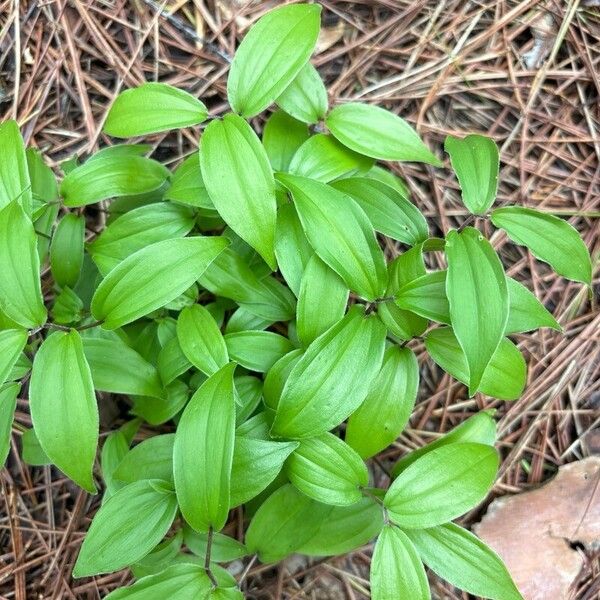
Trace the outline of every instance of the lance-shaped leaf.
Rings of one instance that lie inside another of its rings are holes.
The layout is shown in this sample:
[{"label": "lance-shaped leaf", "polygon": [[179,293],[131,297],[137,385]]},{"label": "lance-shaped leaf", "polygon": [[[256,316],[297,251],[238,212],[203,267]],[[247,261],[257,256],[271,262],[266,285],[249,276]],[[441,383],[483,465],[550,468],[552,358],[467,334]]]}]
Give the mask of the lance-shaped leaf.
[{"label": "lance-shaped leaf", "polygon": [[201,140],[200,161],[204,183],[215,207],[227,224],[243,239],[259,253],[274,271],[276,267],[274,251],[274,241],[276,217],[275,183],[267,155],[257,136],[249,125],[240,116],[228,114],[221,120],[213,120],[205,130]]},{"label": "lance-shaped leaf", "polygon": [[409,201],[408,197],[385,183],[365,177],[350,177],[333,182],[332,186],[353,198],[366,213],[376,231],[407,244],[413,245],[428,238],[428,228],[426,220],[420,211]]},{"label": "lance-shaped leaf", "polygon": [[242,375],[235,378],[234,382],[237,393],[236,402],[236,423],[239,424],[244,422],[253,413],[260,403],[262,395],[263,382],[256,377],[248,375]]},{"label": "lance-shaped leaf", "polygon": [[0,211],[0,309],[11,319],[23,327],[32,329],[41,325],[45,322],[47,314],[42,295],[39,271],[40,267],[37,246],[37,239],[33,225],[18,202],[11,202]]},{"label": "lance-shaped leaf", "polygon": [[84,354],[82,341],[77,331],[73,330],[68,333],[58,332],[51,334],[40,346],[34,360],[29,391],[29,402],[33,425],[41,446],[53,463],[81,487],[92,493],[97,492],[91,475],[98,442],[99,428],[98,411],[91,373]]},{"label": "lance-shaped leaf", "polygon": [[163,434],[154,436],[143,441],[127,452],[112,474],[115,479],[127,483],[147,479],[159,479],[173,483],[173,451],[175,434]]},{"label": "lance-shaped leaf", "polygon": [[307,178],[284,174],[278,174],[278,178],[292,194],[299,217],[308,240],[319,257],[343,279],[351,290],[368,300],[373,300],[383,295],[387,282],[387,272],[383,253],[378,243],[372,226],[363,210],[348,196],[325,184]]},{"label": "lance-shaped leaf", "polygon": [[124,483],[115,479],[113,476],[114,472],[129,450],[129,444],[126,436],[123,431],[117,430],[108,435],[102,447],[100,461],[101,471],[105,486],[103,498],[103,503],[107,501],[116,491],[124,487]]},{"label": "lance-shaped leaf", "polygon": [[[479,389],[484,394],[504,400],[514,400],[520,396],[526,383],[527,367],[524,358],[516,346],[508,338],[503,338],[483,373]],[[458,380],[468,385],[469,376],[468,365],[465,355],[451,328],[438,328],[428,333],[425,337],[426,348],[433,359],[439,366]]]},{"label": "lance-shaped leaf", "polygon": [[191,206],[214,211],[214,206],[207,191],[202,178],[199,153],[195,153],[185,159],[181,165],[176,169],[172,177],[170,186],[165,194],[164,198],[175,202]]},{"label": "lance-shaped leaf", "polygon": [[409,340],[420,335],[427,329],[428,321],[422,317],[410,311],[404,310],[398,307],[392,299],[384,302],[379,303],[377,309],[377,314],[388,329],[390,334],[398,340],[405,341]]},{"label": "lance-shaped leaf", "polygon": [[450,231],[446,239],[446,253],[448,264],[448,270],[446,280],[446,292],[450,308],[450,314],[455,334],[465,354],[469,371],[469,392],[472,396],[479,387],[485,370],[503,337],[508,317],[509,304],[506,277],[501,263],[494,249],[478,230],[467,226],[461,233]]},{"label": "lance-shaped leaf", "polygon": [[452,523],[448,523],[427,529],[407,530],[406,534],[411,540],[424,563],[440,577],[453,585],[474,595],[497,600],[522,600],[522,596],[517,589],[508,571],[499,556],[470,532]]},{"label": "lance-shaped leaf", "polygon": [[227,86],[228,100],[234,111],[248,118],[260,113],[279,97],[292,82],[307,62],[315,46],[319,32],[321,7],[317,4],[295,4],[281,7],[270,11],[258,20],[245,36],[236,53],[230,68]]},{"label": "lance-shaped leaf", "polygon": [[263,130],[262,142],[272,167],[274,171],[287,171],[294,155],[298,149],[309,137],[309,131],[307,126],[303,123],[297,120],[279,109],[268,118]]},{"label": "lance-shaped leaf", "polygon": [[400,308],[411,311],[427,319],[446,324],[450,324],[450,310],[446,292],[446,271],[435,271],[421,276],[413,280],[401,287],[396,296],[396,303]]},{"label": "lance-shaped leaf", "polygon": [[539,259],[549,264],[558,274],[575,281],[591,284],[592,268],[589,251],[576,229],[564,220],[550,214],[523,207],[511,206],[494,210],[491,217],[494,225],[505,230],[511,240],[518,244],[525,246]]},{"label": "lance-shaped leaf", "polygon": [[286,337],[269,331],[242,331],[244,332],[226,334],[224,337],[230,358],[249,370],[265,373],[282,357],[293,350],[293,345]]},{"label": "lance-shaped leaf", "polygon": [[0,389],[0,468],[3,467],[10,449],[11,435],[12,426],[16,407],[17,399],[21,386],[17,383],[13,383],[5,386]]},{"label": "lance-shaped leaf", "polygon": [[155,243],[131,255],[112,270],[96,289],[91,304],[92,314],[96,319],[104,321],[103,326],[107,329],[115,329],[164,306],[184,292],[199,278],[209,265],[228,245],[228,241],[221,237],[190,237],[179,239],[173,239]]},{"label": "lance-shaped leaf", "polygon": [[111,107],[104,126],[104,132],[116,137],[122,138],[138,136],[181,128],[198,124],[204,121],[208,115],[208,111],[202,102],[187,92],[167,84],[155,82],[147,82],[137,87],[126,90],[118,95]]},{"label": "lance-shaped leaf", "polygon": [[24,431],[21,438],[22,452],[22,458],[25,463],[34,466],[42,466],[51,465],[52,461],[47,456],[41,447],[38,439],[33,428]]},{"label": "lance-shaped leaf", "polygon": [[373,380],[380,369],[383,357],[386,329],[375,315],[365,316],[363,308],[354,305],[345,317],[314,341],[293,368],[286,382],[278,405],[272,433],[278,437],[301,438],[313,437],[336,427],[353,412],[364,399]]},{"label": "lance-shaped leaf", "polygon": [[77,578],[116,571],[136,562],[146,555],[160,542],[171,526],[177,511],[177,499],[170,485],[162,480],[147,479],[132,483],[119,490],[103,505],[95,516],[85,538],[73,571],[73,576]]},{"label": "lance-shaped leaf", "polygon": [[371,599],[376,600],[390,600],[394,599],[427,600],[431,598],[428,582],[424,567],[414,546],[405,533],[393,525],[385,525],[377,541],[373,553],[370,576],[371,588]]},{"label": "lance-shaped leaf", "polygon": [[368,484],[368,474],[366,466],[358,454],[348,445],[335,435],[328,432],[316,437],[302,440],[299,446],[287,460],[285,470],[290,482],[303,493],[310,497],[323,503],[342,506],[356,503],[362,498],[361,488]]},{"label": "lance-shaped leaf", "polygon": [[[243,544],[232,538],[222,534],[215,532],[212,534],[211,555],[212,562],[230,562],[242,558],[248,554],[247,548]],[[196,555],[205,558],[209,539],[209,534],[196,532],[190,527],[184,524],[183,532],[185,545]]]},{"label": "lance-shaped leaf", "polygon": [[286,459],[298,446],[298,442],[276,442],[240,436],[236,435],[231,478],[230,503],[232,508],[240,505],[254,498],[270,484],[280,472]]},{"label": "lance-shaped leaf", "polygon": [[308,345],[343,317],[349,297],[349,291],[346,285],[339,275],[324,263],[315,253],[307,264],[301,280],[297,308],[297,334],[304,347]]},{"label": "lance-shaped leaf", "polygon": [[306,140],[298,149],[290,163],[289,170],[292,174],[311,178],[326,183],[343,176],[359,172],[367,172],[371,167],[374,160],[348,149],[331,135],[317,134]]},{"label": "lance-shaped leaf", "polygon": [[24,143],[16,121],[8,120],[0,125],[0,154],[3,158],[0,162],[0,208],[4,207],[13,201],[17,201],[23,208],[26,214],[30,214],[32,209],[32,194],[30,176],[28,168]]},{"label": "lance-shaped leaf", "polygon": [[357,152],[380,160],[424,162],[436,166],[442,166],[441,162],[429,151],[416,132],[407,122],[393,113],[377,106],[360,103],[345,103],[331,110],[326,119],[326,125],[337,139],[348,147]]},{"label": "lance-shaped leaf", "polygon": [[410,349],[393,346],[386,350],[381,370],[373,381],[365,400],[352,415],[348,422],[345,439],[348,444],[357,451],[360,456],[365,459],[375,455],[393,442],[403,430],[407,423],[415,403],[419,381],[419,369],[416,357]]},{"label": "lance-shaped leaf", "polygon": [[446,138],[444,147],[450,158],[452,166],[460,185],[463,203],[472,214],[482,215],[487,212],[495,200],[498,185],[499,163],[499,153],[496,143],[489,137],[478,135],[469,135],[462,139],[450,136]]},{"label": "lance-shaped leaf", "polygon": [[46,164],[42,155],[36,148],[28,148],[25,153],[26,154],[27,166],[31,183],[32,196],[36,199],[45,202],[52,202],[58,198],[58,188],[55,175],[51,168]]},{"label": "lance-shaped leaf", "polygon": [[327,91],[317,69],[308,61],[281,95],[276,100],[277,105],[294,118],[305,123],[311,124],[316,123],[324,117],[328,109]]},{"label": "lance-shaped leaf", "polygon": [[56,283],[60,286],[74,287],[79,277],[83,262],[84,254],[85,220],[83,216],[79,216],[73,213],[69,213],[62,218],[56,228],[50,247],[50,263],[53,277]]},{"label": "lance-shaped leaf", "polygon": [[197,531],[220,530],[226,522],[229,510],[231,469],[234,448],[235,428],[235,409],[233,375],[236,363],[230,363],[215,373],[201,386],[188,403],[182,415],[177,428],[173,455],[175,487],[181,512],[188,523]]},{"label": "lance-shaped leaf", "polygon": [[543,327],[548,327],[560,331],[563,330],[553,316],[527,287],[512,278],[507,277],[507,284],[509,299],[509,313],[505,333],[506,335],[534,330]]},{"label": "lance-shaped leaf", "polygon": [[194,366],[207,375],[211,375],[227,364],[229,359],[226,345],[220,330],[212,315],[204,306],[196,304],[181,311],[177,323],[177,337],[183,353]]},{"label": "lance-shaped leaf", "polygon": [[26,330],[16,329],[0,330],[0,387],[8,379],[15,364],[19,358],[27,341],[28,336]]},{"label": "lance-shaped leaf", "polygon": [[400,473],[386,493],[384,503],[391,520],[402,528],[427,528],[447,522],[469,511],[485,498],[494,481],[499,463],[498,453],[492,446],[474,443],[457,443],[439,447],[425,454]]},{"label": "lance-shaped leaf", "polygon": [[115,197],[147,193],[156,190],[166,183],[170,175],[169,170],[157,161],[140,156],[132,155],[111,154],[95,159],[89,159],[82,165],[69,172],[61,183],[60,192],[64,199],[64,205],[71,207],[82,206]]},{"label": "lance-shaped leaf", "polygon": [[264,382],[263,393],[265,405],[269,408],[276,410],[282,392],[288,377],[295,365],[303,354],[303,349],[297,349],[290,352],[278,360],[269,370],[266,375]]}]

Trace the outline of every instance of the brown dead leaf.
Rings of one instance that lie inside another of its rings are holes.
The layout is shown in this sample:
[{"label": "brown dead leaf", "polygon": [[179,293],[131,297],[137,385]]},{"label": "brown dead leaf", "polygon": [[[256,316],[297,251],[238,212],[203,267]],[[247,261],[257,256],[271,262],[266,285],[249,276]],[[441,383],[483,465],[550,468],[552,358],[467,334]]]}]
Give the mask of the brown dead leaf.
[{"label": "brown dead leaf", "polygon": [[600,457],[589,457],[581,461],[563,466],[553,480],[536,490],[512,496],[505,496],[493,502],[484,518],[474,529],[478,536],[494,549],[504,560],[519,589],[526,600],[568,600],[570,587],[583,567],[584,557],[572,544],[578,543],[591,550],[600,542]]}]

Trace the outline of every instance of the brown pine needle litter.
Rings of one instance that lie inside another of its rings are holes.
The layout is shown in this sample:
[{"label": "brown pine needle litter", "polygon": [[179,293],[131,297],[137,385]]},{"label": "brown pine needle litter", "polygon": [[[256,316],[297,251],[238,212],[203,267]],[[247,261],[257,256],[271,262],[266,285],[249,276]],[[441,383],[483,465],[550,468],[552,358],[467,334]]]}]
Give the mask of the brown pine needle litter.
[{"label": "brown pine needle litter", "polygon": [[[493,1],[427,0],[322,0],[324,28],[315,62],[325,80],[332,105],[343,99],[378,103],[408,119],[440,157],[444,136],[480,133],[493,136],[502,151],[498,204],[517,203],[562,215],[581,232],[595,260],[594,294],[555,275],[520,247],[506,245],[504,235],[495,232],[492,239],[511,275],[532,288],[565,329],[563,334],[546,329],[516,338],[529,363],[528,385],[520,400],[509,404],[479,395],[469,400],[464,386],[451,380],[425,356],[423,345],[413,344],[421,361],[422,393],[408,430],[372,464],[375,483],[384,484],[392,462],[406,451],[421,446],[483,408],[497,408],[502,474],[490,497],[527,490],[552,477],[559,466],[600,451],[600,313],[598,309],[600,234],[600,11],[594,0],[497,0]],[[148,80],[161,80],[200,96],[214,115],[227,111],[225,83],[230,58],[240,37],[259,16],[280,2],[225,0],[0,0],[0,118],[17,118],[27,143],[41,149],[54,166],[75,154],[83,157],[111,141],[100,132],[110,103],[121,90]],[[0,472],[0,599],[99,599],[131,579],[128,572],[74,581],[70,574],[80,544],[99,503],[49,467],[30,468],[19,459],[20,433],[31,424],[26,400],[19,400],[8,468]],[[238,565],[247,598],[299,599],[368,598],[368,565],[372,548],[366,547],[345,557],[317,560],[292,557],[276,568],[255,563]],[[408,180],[415,203],[442,231],[459,226],[468,218],[450,171],[402,163],[396,170]],[[159,158],[172,166],[195,149],[199,131],[152,136],[153,147],[161,146]],[[600,556],[589,552],[571,598],[583,600],[600,599]],[[119,426],[125,415],[122,401],[104,393],[100,399],[104,433]],[[468,598],[431,576],[433,596],[446,599]],[[243,538],[242,514],[236,511],[226,533]],[[480,512],[463,519],[468,526],[480,518]]]}]

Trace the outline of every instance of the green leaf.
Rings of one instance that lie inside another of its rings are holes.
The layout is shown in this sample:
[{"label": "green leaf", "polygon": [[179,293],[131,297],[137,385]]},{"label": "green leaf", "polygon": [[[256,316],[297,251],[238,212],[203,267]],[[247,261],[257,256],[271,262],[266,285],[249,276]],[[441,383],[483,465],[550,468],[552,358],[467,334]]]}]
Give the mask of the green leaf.
[{"label": "green leaf", "polygon": [[40,267],[37,249],[37,240],[33,225],[18,202],[12,202],[0,210],[0,273],[0,308],[9,318],[25,328],[33,329],[45,323],[47,315],[42,295],[39,271]]},{"label": "green leaf", "polygon": [[65,206],[78,207],[115,197],[148,193],[158,189],[165,184],[170,176],[168,169],[158,162],[141,156],[112,154],[95,160],[89,159],[83,164],[67,174],[61,183],[60,192],[63,197]]},{"label": "green leaf", "polygon": [[451,163],[460,185],[463,203],[472,214],[482,215],[487,212],[495,200],[497,191],[499,170],[499,153],[496,143],[489,137],[472,134],[462,139],[451,136],[446,137],[444,149],[450,156]]},{"label": "green leaf", "polygon": [[[248,554],[246,547],[235,539],[219,533],[215,532],[212,534],[211,555],[212,562],[230,562],[242,558]],[[205,558],[209,537],[207,533],[201,533],[194,531],[191,527],[184,525],[183,533],[185,545],[196,555]]]},{"label": "green leaf", "polygon": [[155,243],[171,239],[183,237],[192,230],[194,223],[193,212],[187,208],[168,203],[161,202],[139,207],[126,213],[110,223],[94,241],[89,244],[88,249],[100,272],[105,276],[121,262],[135,252]]},{"label": "green leaf", "polygon": [[290,482],[298,489],[307,496],[324,503],[340,506],[354,504],[362,498],[361,488],[367,485],[369,477],[366,466],[358,454],[348,445],[336,436],[328,432],[316,437],[302,440],[299,446],[287,460],[285,470]]},{"label": "green leaf", "polygon": [[25,330],[15,329],[0,330],[0,387],[7,381],[15,364],[24,348],[28,338],[28,334]]},{"label": "green leaf", "polygon": [[187,92],[167,84],[154,82],[147,82],[137,87],[126,90],[120,93],[112,104],[103,128],[104,132],[112,136],[122,138],[133,137],[196,125],[204,121],[208,115],[208,111],[203,103]]},{"label": "green leaf", "polygon": [[274,244],[276,213],[275,184],[266,152],[250,126],[239,116],[229,113],[221,120],[214,120],[206,128],[201,140],[200,165],[205,186],[216,209],[228,225],[263,257],[273,271],[276,267]]},{"label": "green leaf", "polygon": [[235,441],[231,479],[230,504],[232,508],[247,502],[263,491],[276,477],[280,473],[286,459],[298,446],[298,442],[276,442],[250,438],[237,435]]},{"label": "green leaf", "polygon": [[373,229],[366,214],[350,197],[324,184],[307,178],[284,174],[278,174],[278,179],[292,193],[297,211],[305,233],[314,250],[325,263],[341,276],[351,290],[368,300],[373,300],[383,295],[387,282],[387,273],[383,253],[378,243]]},{"label": "green leaf", "polygon": [[167,240],[153,244],[129,256],[110,272],[97,288],[92,301],[91,308],[94,318],[103,321],[104,329],[115,329],[135,320],[163,306],[181,294],[199,278],[209,265],[227,246],[227,240],[221,237],[187,237],[189,238]]},{"label": "green leaf", "polygon": [[33,428],[24,431],[21,438],[22,448],[22,458],[25,463],[32,466],[41,466],[50,465],[52,462],[47,456],[41,447],[38,439]]},{"label": "green leaf", "polygon": [[50,245],[52,231],[59,211],[59,207],[58,203],[44,205],[37,218],[33,221],[34,229],[37,239],[37,252],[40,263],[45,262]]},{"label": "green leaf", "polygon": [[474,443],[457,443],[439,447],[426,453],[399,474],[386,493],[384,502],[391,520],[401,527],[410,529],[430,527],[444,523],[462,515],[472,509],[484,499],[494,482],[499,463],[498,453],[494,448],[487,445]]},{"label": "green leaf", "polygon": [[452,523],[448,523],[433,528],[418,530],[410,530],[406,532],[425,564],[439,576],[453,585],[474,595],[497,600],[523,600],[501,558],[470,532]]},{"label": "green leaf", "polygon": [[275,436],[300,439],[318,435],[334,428],[352,414],[364,399],[373,380],[380,369],[383,357],[386,329],[375,315],[365,316],[363,307],[353,306],[346,316],[313,342],[293,368],[284,387],[278,406],[272,431]]},{"label": "green leaf", "polygon": [[171,185],[165,194],[164,198],[172,201],[191,206],[214,211],[214,206],[204,184],[200,167],[199,153],[194,152],[192,155],[185,159],[182,163],[175,171],[171,180]]},{"label": "green leaf", "polygon": [[55,201],[58,197],[58,188],[55,175],[51,168],[45,162],[40,152],[34,148],[29,148],[25,151],[33,198],[46,202],[50,202]]},{"label": "green leaf", "polygon": [[373,381],[366,398],[350,418],[347,425],[345,440],[364,459],[375,455],[395,441],[406,425],[414,407],[419,383],[419,369],[416,357],[410,349],[392,346],[385,351],[381,370]]},{"label": "green leaf", "polygon": [[425,454],[439,447],[451,444],[465,442],[471,442],[485,444],[493,447],[496,442],[496,423],[492,417],[493,411],[482,411],[473,415],[464,421],[444,435],[436,439],[432,442],[411,452],[399,460],[394,467],[391,475],[395,477],[403,470],[412,464],[419,458]]},{"label": "green leaf", "polygon": [[80,551],[73,572],[75,578],[113,572],[119,570],[140,560],[160,542],[171,526],[177,511],[177,498],[167,482],[155,479],[134,482],[119,490],[100,508],[93,519]]},{"label": "green leaf", "polygon": [[386,525],[379,536],[373,552],[370,577],[371,583],[371,599],[376,600],[390,600],[394,599],[427,600],[431,598],[427,577],[422,563],[413,544],[404,532],[392,525]]},{"label": "green leaf", "polygon": [[217,531],[225,525],[229,511],[230,479],[234,447],[235,425],[235,411],[233,373],[236,364],[230,363],[211,376],[195,393],[187,405],[180,419],[176,433],[173,458],[175,486],[180,509],[186,521],[196,530],[205,532],[212,528]]},{"label": "green leaf", "polygon": [[297,304],[297,331],[298,337],[304,346],[307,346],[344,316],[349,295],[349,290],[344,282],[337,273],[328,267],[315,253],[307,264],[302,277]]},{"label": "green leaf", "polygon": [[4,465],[10,450],[12,425],[18,396],[21,386],[16,382],[0,388],[0,469]]},{"label": "green leaf", "polygon": [[15,201],[22,206],[25,213],[30,214],[32,209],[32,198],[31,183],[27,163],[24,142],[17,124],[13,119],[0,124],[0,154],[3,158],[0,162],[0,209]]},{"label": "green leaf", "polygon": [[365,177],[351,177],[333,182],[333,187],[353,198],[367,215],[375,230],[393,239],[412,245],[425,240],[429,236],[427,223],[421,212],[410,202],[406,196],[385,183]]},{"label": "green leaf", "polygon": [[114,478],[114,472],[129,450],[129,444],[126,436],[121,430],[117,430],[108,435],[102,447],[100,461],[102,477],[105,485],[105,490],[102,501],[105,502],[120,489],[124,486],[123,482],[119,481]]},{"label": "green leaf", "polygon": [[138,579],[149,575],[153,575],[161,572],[178,560],[180,550],[182,545],[183,537],[183,533],[180,529],[175,535],[164,540],[147,555],[131,567],[132,574]]},{"label": "green leaf", "polygon": [[446,278],[447,274],[445,270],[432,272],[426,274],[413,280],[401,287],[396,296],[396,303],[400,308],[411,311],[425,318],[441,323],[450,324],[450,310],[446,292]]},{"label": "green leaf", "polygon": [[271,319],[264,319],[254,314],[244,307],[238,307],[231,315],[225,327],[225,333],[238,333],[243,331],[254,330],[261,331],[266,329],[274,323]]},{"label": "green leaf", "polygon": [[248,375],[242,375],[234,378],[234,383],[237,394],[236,401],[236,423],[239,424],[245,421],[251,415],[252,415],[260,403],[262,396],[263,381],[256,377]]},{"label": "green leaf", "polygon": [[[503,338],[484,371],[479,388],[482,393],[494,397],[505,400],[513,400],[519,398],[526,384],[527,368],[524,358],[516,346],[508,338]],[[468,386],[468,364],[464,353],[451,328],[439,328],[429,332],[425,337],[426,348],[433,360],[443,369],[449,373],[456,379]]]},{"label": "green leaf", "polygon": [[547,327],[562,331],[562,328],[552,315],[526,286],[507,276],[507,284],[509,299],[509,312],[505,335],[529,331],[537,329],[541,327]]},{"label": "green leaf", "polygon": [[303,123],[297,120],[280,110],[272,114],[267,120],[264,127],[262,141],[271,165],[274,171],[287,171],[294,155],[298,149],[309,137],[309,131],[307,126]]},{"label": "green leaf", "polygon": [[539,259],[547,263],[559,274],[569,279],[591,285],[592,269],[589,251],[576,229],[564,220],[549,214],[523,207],[512,206],[497,209],[492,212],[491,218],[495,226],[504,229],[511,240],[518,244],[525,246]]},{"label": "green leaf", "polygon": [[163,434],[154,436],[143,441],[127,452],[112,474],[115,479],[127,483],[148,479],[158,479],[172,483],[173,477],[173,450],[175,434]]},{"label": "green leaf", "polygon": [[303,349],[295,349],[280,358],[269,370],[266,375],[264,382],[263,393],[265,405],[271,409],[276,410],[280,398],[285,384],[288,378],[290,373],[303,354]]},{"label": "green leaf", "polygon": [[50,245],[50,263],[53,277],[56,283],[62,287],[66,286],[73,287],[77,283],[83,263],[85,230],[85,218],[69,212],[59,221]]},{"label": "green leaf", "polygon": [[177,321],[177,335],[181,349],[190,362],[199,370],[209,376],[227,364],[229,359],[226,345],[220,330],[212,315],[204,306],[197,304],[186,308],[181,312]]},{"label": "green leaf", "polygon": [[307,62],[315,46],[319,32],[321,7],[316,4],[297,4],[280,7],[268,12],[257,21],[248,32],[237,50],[229,71],[227,86],[228,100],[234,111],[248,118],[260,113],[279,97],[293,81]]},{"label": "green leaf", "polygon": [[75,292],[68,287],[64,287],[55,297],[51,312],[53,318],[56,323],[66,325],[80,322],[83,317],[84,310],[84,306],[83,302]]},{"label": "green leaf", "polygon": [[379,303],[377,307],[377,314],[389,331],[397,340],[406,341],[421,335],[427,329],[428,321],[412,312],[401,309],[397,306],[393,300],[388,301]]},{"label": "green leaf", "polygon": [[509,305],[506,278],[502,265],[494,249],[478,230],[467,226],[461,233],[450,231],[446,239],[446,253],[448,264],[446,283],[446,290],[454,332],[465,354],[469,371],[469,394],[473,395],[479,387],[485,370],[503,337],[507,322]]},{"label": "green leaf", "polygon": [[166,393],[164,397],[160,398],[146,397],[134,397],[134,404],[131,413],[141,417],[152,425],[159,425],[168,421],[180,412],[187,402],[189,397],[189,391],[187,385],[181,381],[175,380],[165,388]]},{"label": "green leaf", "polygon": [[56,332],[47,337],[38,350],[34,360],[29,390],[29,401],[32,421],[41,446],[52,462],[77,484],[91,493],[96,493],[92,472],[99,434],[99,419],[91,372],[85,357],[82,341],[77,331],[72,330],[68,333]]},{"label": "green leaf", "polygon": [[246,368],[253,371],[265,373],[283,356],[294,349],[291,342],[284,336],[268,331],[246,331],[242,332],[226,334],[224,338],[230,358]]},{"label": "green leaf", "polygon": [[173,383],[175,379],[190,369],[192,365],[182,351],[177,337],[169,340],[160,351],[157,360],[157,367],[162,382],[164,386],[168,386]]},{"label": "green leaf", "polygon": [[313,124],[323,119],[328,109],[327,91],[317,69],[308,61],[301,69],[294,79],[276,100],[277,105],[294,118],[305,123]]},{"label": "green leaf", "polygon": [[298,149],[291,161],[289,168],[290,173],[326,183],[338,178],[358,172],[367,172],[374,161],[345,147],[332,136],[324,134],[317,134],[307,139]]},{"label": "green leaf", "polygon": [[352,150],[379,160],[424,162],[436,166],[442,166],[441,161],[431,153],[421,140],[413,128],[405,121],[393,113],[377,106],[359,103],[346,103],[331,110],[325,121],[332,134],[341,142]]}]

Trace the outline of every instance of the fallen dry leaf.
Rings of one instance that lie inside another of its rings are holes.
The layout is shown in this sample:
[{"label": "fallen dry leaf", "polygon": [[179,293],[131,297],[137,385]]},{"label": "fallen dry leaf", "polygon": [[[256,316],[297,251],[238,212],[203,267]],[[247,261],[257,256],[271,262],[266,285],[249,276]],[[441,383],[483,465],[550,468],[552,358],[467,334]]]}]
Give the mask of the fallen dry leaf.
[{"label": "fallen dry leaf", "polygon": [[589,549],[600,543],[600,457],[590,457],[580,461],[563,466],[549,483],[533,491],[500,498],[493,502],[483,520],[474,527],[476,534],[489,545],[503,558],[517,585],[526,600],[568,600],[569,589],[584,565],[584,557],[571,545],[578,543]]}]

